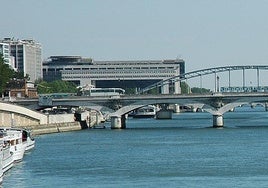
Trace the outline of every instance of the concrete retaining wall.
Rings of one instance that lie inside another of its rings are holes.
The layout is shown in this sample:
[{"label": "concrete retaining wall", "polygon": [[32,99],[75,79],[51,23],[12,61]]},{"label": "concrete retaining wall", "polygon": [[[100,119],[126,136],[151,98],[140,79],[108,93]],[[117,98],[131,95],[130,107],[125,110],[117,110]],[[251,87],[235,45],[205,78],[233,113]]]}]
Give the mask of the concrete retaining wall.
[{"label": "concrete retaining wall", "polygon": [[[34,120],[39,122],[39,124],[46,124],[47,122],[47,116],[44,114],[28,109],[24,107],[7,103],[0,103],[0,110],[5,112],[6,113],[17,114],[21,114],[19,115],[26,116],[29,120],[34,119]],[[20,123],[19,121],[18,124]]]},{"label": "concrete retaining wall", "polygon": [[81,130],[83,126],[83,128],[87,128],[87,124],[88,125],[92,126],[99,123],[103,119],[101,115],[96,112],[87,112],[81,115],[81,119],[82,118],[81,122],[74,120],[74,114],[44,114],[30,110],[26,108],[15,105],[3,103],[0,103],[0,126],[6,126],[10,127],[10,126],[30,129],[33,135],[47,134],[51,133],[55,133]]},{"label": "concrete retaining wall", "polygon": [[30,124],[33,125],[38,125],[40,120],[32,118],[31,117],[20,114],[8,112],[9,111],[4,111],[0,110],[0,126],[15,126],[19,125],[22,126],[26,126]]},{"label": "concrete retaining wall", "polygon": [[74,114],[58,114],[54,115],[48,115],[48,124],[59,123],[74,122]]},{"label": "concrete retaining wall", "polygon": [[71,131],[77,131],[82,129],[80,123],[81,122],[70,122],[66,123],[62,123],[48,124],[42,125],[30,126],[26,127],[31,130],[33,135],[49,134],[52,133],[66,132]]}]

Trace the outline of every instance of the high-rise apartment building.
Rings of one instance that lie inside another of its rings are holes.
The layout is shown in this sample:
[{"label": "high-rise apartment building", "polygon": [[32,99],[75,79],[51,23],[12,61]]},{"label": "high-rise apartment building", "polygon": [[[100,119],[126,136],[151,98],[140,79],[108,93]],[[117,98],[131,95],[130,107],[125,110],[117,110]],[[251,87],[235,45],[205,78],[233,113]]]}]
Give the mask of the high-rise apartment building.
[{"label": "high-rise apartment building", "polygon": [[10,68],[15,69],[14,64],[14,57],[13,59],[10,55],[10,45],[7,43],[0,42],[0,54],[3,55],[4,62],[10,66]]},{"label": "high-rise apartment building", "polygon": [[31,81],[35,81],[37,79],[42,78],[42,69],[41,44],[32,40],[16,40],[9,38],[4,38],[4,39],[0,41],[0,43],[7,44],[9,45],[10,55],[11,62],[13,56],[14,60],[14,66],[15,70],[22,72],[24,72],[24,76],[29,75]]}]

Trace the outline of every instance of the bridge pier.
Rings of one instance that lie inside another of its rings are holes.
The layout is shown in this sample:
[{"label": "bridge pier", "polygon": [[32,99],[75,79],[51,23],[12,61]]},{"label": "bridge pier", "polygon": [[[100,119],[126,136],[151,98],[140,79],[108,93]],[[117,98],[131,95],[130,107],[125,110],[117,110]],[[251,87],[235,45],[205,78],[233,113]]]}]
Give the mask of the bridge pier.
[{"label": "bridge pier", "polygon": [[174,104],[174,113],[180,113],[180,105],[178,104]]},{"label": "bridge pier", "polygon": [[126,127],[126,116],[124,115],[120,116],[112,116],[111,119],[111,129],[125,129]]},{"label": "bridge pier", "polygon": [[173,104],[172,107],[174,113],[180,113],[180,105],[178,104]]},{"label": "bridge pier", "polygon": [[191,106],[192,113],[193,112],[197,112],[197,107]]},{"label": "bridge pier", "polygon": [[172,110],[168,109],[168,104],[161,104],[160,107],[161,105],[161,110],[157,112],[156,113],[156,119],[172,119]]},{"label": "bridge pier", "polygon": [[267,113],[268,109],[268,102],[265,102],[265,110]]},{"label": "bridge pier", "polygon": [[161,87],[161,94],[169,94],[169,82],[167,81],[168,82],[163,82],[163,85]]},{"label": "bridge pier", "polygon": [[223,127],[224,124],[223,119],[223,115],[218,115],[220,114],[215,115],[214,113],[213,118],[213,127],[216,128]]},{"label": "bridge pier", "polygon": [[156,114],[156,119],[172,119],[172,110],[163,109],[163,110],[158,111]]}]

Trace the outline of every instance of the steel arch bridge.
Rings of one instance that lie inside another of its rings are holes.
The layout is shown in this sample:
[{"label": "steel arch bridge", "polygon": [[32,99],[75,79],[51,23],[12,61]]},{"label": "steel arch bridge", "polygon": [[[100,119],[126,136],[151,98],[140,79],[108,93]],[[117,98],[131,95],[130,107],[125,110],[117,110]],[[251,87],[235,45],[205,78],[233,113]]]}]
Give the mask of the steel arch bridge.
[{"label": "steel arch bridge", "polygon": [[257,83],[259,88],[259,71],[262,70],[268,70],[268,65],[248,65],[246,66],[227,66],[211,68],[203,69],[190,72],[186,73],[164,80],[158,82],[140,90],[139,93],[140,94],[148,91],[155,88],[160,87],[165,84],[168,83],[172,83],[180,81],[187,80],[193,78],[211,74],[215,74],[215,81],[216,79],[216,74],[222,72],[229,72],[229,87],[230,85],[230,75],[231,71],[242,70],[243,72],[243,87],[245,87],[245,70],[252,69],[258,70],[257,71]]}]

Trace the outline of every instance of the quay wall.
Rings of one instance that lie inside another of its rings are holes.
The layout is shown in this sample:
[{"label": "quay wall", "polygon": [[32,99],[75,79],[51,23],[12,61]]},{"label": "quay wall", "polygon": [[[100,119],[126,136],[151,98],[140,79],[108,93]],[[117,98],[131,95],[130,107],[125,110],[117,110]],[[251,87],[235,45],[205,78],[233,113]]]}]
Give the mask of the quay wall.
[{"label": "quay wall", "polygon": [[[26,126],[30,124],[32,125],[36,125],[40,124],[40,120],[39,119],[35,119],[31,117],[21,114],[11,112],[7,111],[0,110],[0,126],[8,127],[20,125],[21,126]],[[44,121],[41,123],[45,123],[48,121]]]},{"label": "quay wall", "polygon": [[91,127],[103,121],[103,117],[101,113],[93,110],[91,111],[86,111],[81,114],[81,118],[77,119],[74,114],[45,114],[27,109],[27,108],[12,104],[2,103],[0,101],[0,126],[5,127],[14,127],[25,128],[31,130],[33,135],[37,135],[44,134],[64,132],[71,131],[75,131]]},{"label": "quay wall", "polygon": [[72,122],[76,121],[74,119],[74,114],[57,114],[53,115],[48,115],[48,123],[47,121],[48,124],[59,123]]},{"label": "quay wall", "polygon": [[39,125],[29,126],[25,128],[30,129],[32,134],[34,135],[38,135],[47,134],[56,133],[72,131],[77,131],[82,129],[80,122],[68,122],[64,123],[59,123],[47,124]]}]

